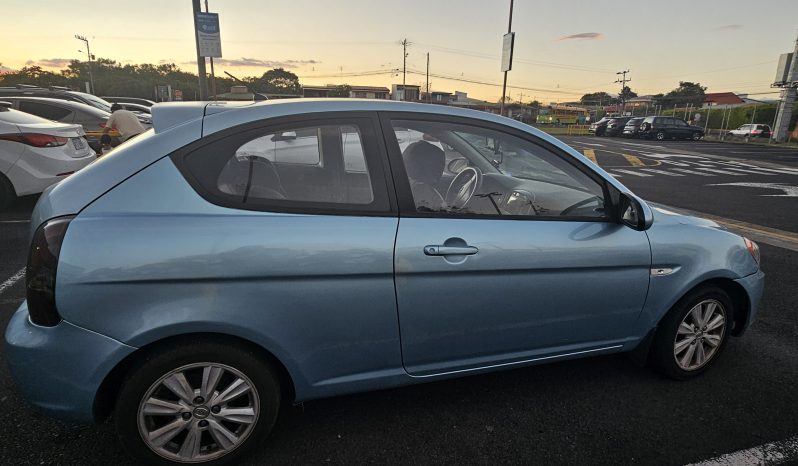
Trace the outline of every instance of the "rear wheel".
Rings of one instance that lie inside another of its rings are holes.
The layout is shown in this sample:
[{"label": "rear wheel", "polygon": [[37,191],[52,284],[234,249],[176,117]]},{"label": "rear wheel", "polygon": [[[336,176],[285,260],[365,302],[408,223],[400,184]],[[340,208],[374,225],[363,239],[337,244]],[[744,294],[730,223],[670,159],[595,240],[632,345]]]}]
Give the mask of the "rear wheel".
[{"label": "rear wheel", "polygon": [[678,380],[686,380],[702,374],[716,361],[726,343],[733,318],[733,305],[727,293],[721,289],[713,286],[706,286],[695,290],[678,302],[659,325],[652,348],[651,361],[660,372]]},{"label": "rear wheel", "polygon": [[697,132],[694,132],[692,135],[692,140],[697,141],[701,139],[702,137],[701,133]]},{"label": "rear wheel", "polygon": [[665,139],[666,137],[666,136],[665,132],[661,131],[658,131],[655,136],[657,140],[661,141]]},{"label": "rear wheel", "polygon": [[281,399],[280,386],[276,372],[249,350],[225,342],[189,345],[173,345],[146,356],[128,375],[118,396],[115,415],[118,433],[124,446],[133,454],[148,464],[174,464],[195,463],[217,465],[234,463],[256,446],[269,434],[277,418]]},{"label": "rear wheel", "polygon": [[0,211],[3,211],[10,207],[12,203],[16,200],[17,196],[12,184],[4,175],[0,174]]}]

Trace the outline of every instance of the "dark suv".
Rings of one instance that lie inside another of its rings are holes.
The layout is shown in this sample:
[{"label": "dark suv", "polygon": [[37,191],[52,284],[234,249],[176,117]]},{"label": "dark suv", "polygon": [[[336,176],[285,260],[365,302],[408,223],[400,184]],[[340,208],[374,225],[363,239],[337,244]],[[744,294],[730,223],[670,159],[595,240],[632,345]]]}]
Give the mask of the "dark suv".
[{"label": "dark suv", "polygon": [[86,104],[110,113],[111,104],[102,98],[86,93],[74,91],[66,87],[59,86],[41,87],[29,85],[17,85],[9,87],[0,87],[0,100],[4,97],[41,97],[71,101]]},{"label": "dark suv", "polygon": [[588,129],[588,133],[593,133],[597,136],[603,136],[606,130],[607,125],[611,118],[605,117],[598,121],[591,124]]},{"label": "dark suv", "polygon": [[610,136],[620,136],[625,126],[632,117],[616,117],[618,118],[613,118],[608,121],[605,133],[605,135]]},{"label": "dark suv", "polygon": [[653,138],[657,140],[674,139],[685,139],[700,140],[704,135],[704,131],[701,127],[689,125],[685,120],[673,117],[655,116],[657,117],[646,117],[640,125],[640,135],[647,139]]},{"label": "dark suv", "polygon": [[623,129],[622,134],[624,137],[628,137],[635,138],[640,136],[640,127],[645,118],[646,117],[639,117],[635,118],[631,118],[626,124]]}]

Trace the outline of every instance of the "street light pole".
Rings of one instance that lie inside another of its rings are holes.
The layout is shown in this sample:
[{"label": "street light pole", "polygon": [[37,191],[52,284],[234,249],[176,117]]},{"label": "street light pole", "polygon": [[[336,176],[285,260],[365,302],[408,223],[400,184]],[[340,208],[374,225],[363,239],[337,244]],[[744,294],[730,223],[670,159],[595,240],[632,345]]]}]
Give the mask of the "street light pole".
[{"label": "street light pole", "polygon": [[[500,104],[500,115],[504,116],[504,111],[506,94],[506,90],[508,70],[505,70],[504,73],[502,91],[502,96]],[[510,5],[508,25],[508,34],[512,33],[512,24],[513,6],[514,0],[510,0]]]},{"label": "street light pole", "polygon": [[208,96],[207,76],[206,75],[205,58],[200,55],[199,39],[197,33],[197,13],[201,12],[200,0],[192,0],[193,16],[194,32],[196,47],[198,71],[199,85],[199,96],[201,101],[207,100]]},{"label": "street light pole", "polygon": [[75,38],[79,40],[84,41],[86,45],[88,60],[88,69],[90,81],[91,94],[96,93],[93,79],[92,66],[92,56],[90,50],[89,40],[84,36],[75,34]]}]

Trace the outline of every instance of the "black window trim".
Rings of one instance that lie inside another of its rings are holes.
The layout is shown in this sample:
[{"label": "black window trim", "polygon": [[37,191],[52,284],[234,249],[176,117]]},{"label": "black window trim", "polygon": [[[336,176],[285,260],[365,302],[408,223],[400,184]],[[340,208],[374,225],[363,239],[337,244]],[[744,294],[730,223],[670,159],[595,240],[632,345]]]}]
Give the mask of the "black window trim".
[{"label": "black window trim", "polygon": [[[397,201],[393,181],[388,163],[385,146],[377,113],[366,111],[341,111],[300,114],[263,119],[231,127],[204,137],[177,150],[168,156],[191,187],[206,201],[219,206],[240,210],[280,213],[316,215],[362,216],[373,217],[398,217]],[[350,204],[271,199],[260,199],[256,205],[249,205],[220,196],[205,188],[193,175],[185,162],[185,158],[190,154],[208,145],[230,138],[243,138],[245,133],[256,131],[265,131],[274,132],[295,127],[299,125],[308,126],[318,125],[355,126],[361,135],[373,197],[372,202],[368,204]],[[370,145],[375,145],[377,150],[375,154],[365,148]]]},{"label": "black window trim", "polygon": [[[617,223],[617,200],[619,191],[606,180],[581,161],[564,152],[555,145],[515,128],[479,119],[430,113],[410,112],[379,112],[380,119],[391,170],[393,174],[400,217],[415,218],[444,218],[498,220],[555,221]],[[607,216],[602,217],[558,216],[543,215],[539,216],[460,213],[451,212],[417,212],[402,157],[401,150],[394,134],[392,120],[408,120],[449,123],[466,125],[507,134],[547,150],[571,165],[599,184],[603,192]]]}]

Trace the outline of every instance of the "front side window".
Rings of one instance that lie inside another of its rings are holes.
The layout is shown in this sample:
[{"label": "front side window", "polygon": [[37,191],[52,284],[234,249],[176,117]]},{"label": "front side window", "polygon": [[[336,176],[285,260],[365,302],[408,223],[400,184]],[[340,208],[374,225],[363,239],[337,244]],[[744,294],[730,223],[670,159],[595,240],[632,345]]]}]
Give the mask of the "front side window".
[{"label": "front side window", "polygon": [[356,124],[325,124],[313,125],[303,124],[283,127],[278,130],[249,130],[206,145],[175,160],[191,183],[214,202],[246,208],[268,210],[271,206],[288,207],[301,212],[304,208],[343,210],[388,210],[385,188],[375,189],[373,179],[380,176],[378,168],[380,156],[373,129]]},{"label": "front side window", "polygon": [[608,218],[603,186],[567,160],[567,156],[561,156],[546,147],[506,133],[471,125],[409,120],[393,120],[392,125],[401,153],[416,212],[423,214],[508,216],[574,218]]}]

